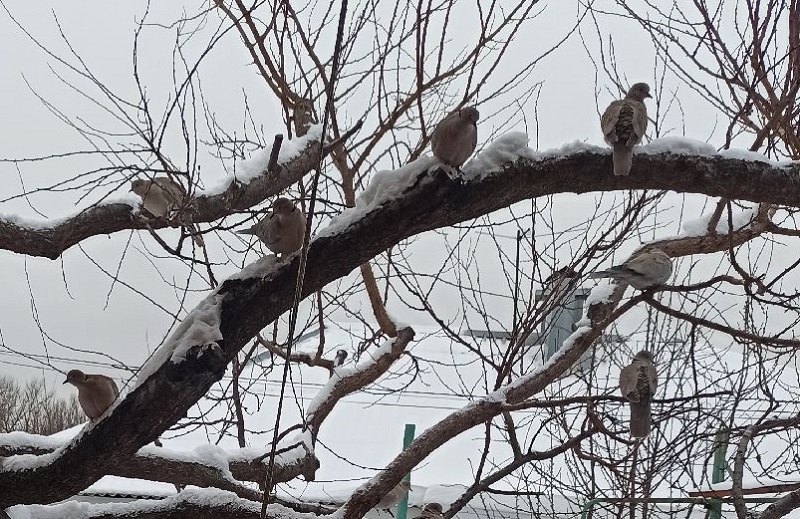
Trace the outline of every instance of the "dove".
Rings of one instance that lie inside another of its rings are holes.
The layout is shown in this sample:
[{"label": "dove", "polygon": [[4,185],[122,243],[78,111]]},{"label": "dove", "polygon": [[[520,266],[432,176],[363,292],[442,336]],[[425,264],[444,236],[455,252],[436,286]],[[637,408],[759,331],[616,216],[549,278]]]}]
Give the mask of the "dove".
[{"label": "dove", "polygon": [[377,509],[388,509],[397,505],[407,493],[410,488],[410,483],[406,480],[401,480],[398,484],[385,495],[384,495],[380,501],[375,507]]},{"label": "dove", "polygon": [[86,415],[93,421],[100,417],[111,405],[115,401],[119,394],[118,388],[113,379],[104,375],[96,374],[86,374],[79,370],[75,369],[68,372],[64,384],[69,383],[78,388],[78,399],[81,407]]},{"label": "dove", "polygon": [[[142,205],[152,216],[168,219],[172,217],[175,212],[180,210],[187,197],[185,189],[179,184],[167,177],[156,177],[152,179],[137,179],[132,182],[131,191],[138,195],[142,198]],[[197,228],[192,224],[188,224],[193,239],[198,246],[203,246],[203,240]]]},{"label": "dove", "polygon": [[297,207],[287,198],[278,197],[272,205],[272,211],[270,215],[248,229],[237,231],[238,234],[256,235],[274,254],[289,254],[301,248],[303,244],[306,225],[306,220],[302,210]]},{"label": "dove", "polygon": [[452,179],[460,168],[473,153],[477,144],[477,129],[476,124],[479,118],[479,112],[475,107],[469,106],[452,112],[437,124],[431,135],[431,144],[433,155],[444,164],[443,168]]},{"label": "dove", "polygon": [[658,379],[652,353],[643,349],[635,355],[631,363],[622,369],[619,378],[619,387],[622,394],[630,403],[630,426],[631,436],[637,438],[643,438],[649,435],[651,427],[651,402],[657,387]]},{"label": "dove", "polygon": [[640,142],[645,134],[648,122],[646,107],[644,103],[645,98],[653,98],[650,94],[650,87],[645,83],[635,83],[629,90],[624,99],[612,101],[601,117],[601,126],[605,141],[613,148],[614,175],[629,175],[631,167],[633,146]]},{"label": "dove", "polygon": [[432,502],[424,505],[424,506],[420,514],[413,519],[443,519],[443,513],[442,505],[436,502]]},{"label": "dove", "polygon": [[620,265],[605,270],[592,273],[588,277],[595,278],[612,278],[626,283],[641,291],[664,284],[672,274],[673,266],[671,258],[659,249],[654,248],[628,259]]}]

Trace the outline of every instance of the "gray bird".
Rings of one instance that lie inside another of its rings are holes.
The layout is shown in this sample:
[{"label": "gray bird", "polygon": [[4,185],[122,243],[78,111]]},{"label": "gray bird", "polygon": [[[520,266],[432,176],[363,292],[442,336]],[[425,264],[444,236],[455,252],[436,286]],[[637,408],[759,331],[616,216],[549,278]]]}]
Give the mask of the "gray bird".
[{"label": "gray bird", "polygon": [[673,268],[672,259],[662,251],[654,248],[627,260],[622,264],[602,271],[591,273],[588,277],[595,278],[612,278],[626,283],[641,291],[664,284],[670,278]]},{"label": "gray bird", "polygon": [[651,427],[651,403],[658,384],[657,374],[652,353],[643,349],[635,355],[631,363],[621,370],[619,378],[619,387],[622,394],[630,403],[630,429],[632,437],[643,438],[649,435]]},{"label": "gray bird", "polygon": [[[185,206],[187,199],[187,192],[181,185],[167,177],[156,177],[152,179],[139,179],[133,180],[131,190],[142,198],[142,205],[152,216],[168,219],[172,219]],[[198,246],[203,246],[203,239],[197,228],[190,222],[182,222],[190,229],[192,238]]]},{"label": "gray bird", "polygon": [[420,514],[413,519],[443,519],[443,509],[441,504],[435,502],[431,502],[424,505],[424,506]]},{"label": "gray bird", "polygon": [[334,362],[334,366],[337,367],[343,365],[348,356],[348,352],[346,350],[340,349],[341,350],[337,350]]},{"label": "gray bird", "polygon": [[613,148],[614,175],[629,175],[632,162],[632,152],[634,145],[640,143],[645,134],[648,122],[646,107],[643,100],[651,98],[650,87],[645,83],[635,83],[629,90],[625,98],[621,100],[616,100],[611,103],[601,117],[601,126],[605,141]]},{"label": "gray bird", "polygon": [[248,229],[237,231],[238,234],[256,235],[274,254],[289,254],[301,248],[303,244],[306,222],[303,212],[288,199],[283,197],[278,197],[272,205],[272,213]]},{"label": "gray bird", "polygon": [[86,415],[93,421],[100,417],[111,405],[115,401],[119,395],[119,391],[117,386],[113,379],[104,375],[96,374],[86,374],[79,370],[70,370],[63,384],[70,383],[78,388],[78,399],[81,407]]},{"label": "gray bird", "polygon": [[388,509],[397,505],[407,493],[410,488],[410,483],[405,479],[400,481],[397,485],[386,494],[374,508],[388,510]]},{"label": "gray bird", "polygon": [[433,154],[444,164],[443,168],[451,178],[455,176],[460,168],[473,153],[477,144],[477,129],[476,124],[479,119],[479,111],[474,107],[470,106],[462,108],[451,113],[438,123],[431,135],[431,145]]}]

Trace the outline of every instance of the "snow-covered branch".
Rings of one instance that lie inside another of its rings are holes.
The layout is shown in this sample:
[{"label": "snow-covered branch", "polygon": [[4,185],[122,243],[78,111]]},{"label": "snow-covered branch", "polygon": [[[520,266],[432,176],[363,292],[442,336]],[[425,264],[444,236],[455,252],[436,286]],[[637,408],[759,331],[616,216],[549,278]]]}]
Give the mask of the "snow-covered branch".
[{"label": "snow-covered branch", "polygon": [[[70,217],[52,221],[30,222],[14,217],[0,215],[0,248],[22,254],[56,259],[66,250],[86,239],[98,235],[109,234],[127,229],[157,229],[181,225],[177,222],[159,218],[149,218],[139,215],[137,201],[123,203],[103,203],[88,208]],[[321,133],[317,131],[309,133],[302,141],[302,149],[295,149],[299,143],[292,141],[286,142],[277,167],[269,172],[266,160],[254,160],[243,174],[228,178],[224,184],[194,197],[186,210],[186,217],[195,223],[211,222],[240,211],[248,209],[282,192],[312,170],[318,164]]]},{"label": "snow-covered branch", "polygon": [[[8,512],[12,519],[62,519],[66,517],[73,519],[98,519],[126,517],[136,517],[140,519],[190,518],[195,519],[224,517],[234,519],[257,519],[260,515],[260,503],[240,499],[234,493],[213,489],[188,489],[162,500],[138,500],[125,503],[114,503],[102,504],[70,502],[47,506],[36,505],[30,506],[18,506],[10,508]],[[293,511],[278,505],[271,505],[268,509],[268,518],[274,518],[292,516]]]},{"label": "snow-covered branch", "polygon": [[309,407],[307,423],[313,434],[317,434],[322,423],[340,399],[349,394],[365,387],[376,380],[387,371],[390,366],[402,355],[406,347],[414,337],[414,330],[408,326],[398,330],[398,336],[385,341],[378,349],[368,351],[373,357],[354,367],[341,367],[335,368],[331,377],[326,385],[322,387]]},{"label": "snow-covered branch", "polygon": [[[613,176],[610,155],[606,150],[580,148],[572,152],[538,156],[526,148],[507,146],[515,135],[497,141],[465,168],[464,179],[451,180],[441,171],[426,172],[432,161],[425,157],[396,171],[379,173],[359,199],[356,207],[345,211],[315,238],[309,250],[303,298],[340,278],[402,240],[422,232],[459,223],[505,207],[520,200],[562,192],[609,191],[627,189],[668,189],[800,207],[798,166],[781,167],[766,163],[708,155],[638,154],[630,177]],[[24,470],[0,471],[0,506],[28,503],[51,503],[73,495],[112,471],[113,466],[132,456],[177,421],[224,375],[228,361],[261,330],[292,308],[299,260],[296,255],[291,261],[248,270],[246,274],[227,280],[191,313],[145,367],[136,386],[101,421],[88,427],[70,445],[31,460]],[[608,302],[596,302],[586,313],[592,321],[544,367],[501,391],[473,404],[425,432],[381,474],[375,482],[362,489],[364,499],[353,498],[347,506],[347,518],[358,518],[406,473],[445,441],[501,412],[506,403],[514,404],[540,391],[576,361],[613,318],[617,297]]]},{"label": "snow-covered branch", "polygon": [[[269,448],[224,449],[213,445],[206,445],[189,452],[177,451],[168,448],[145,446],[134,455],[110,467],[109,475],[131,478],[145,479],[184,486],[211,487],[237,493],[241,498],[261,500],[260,493],[239,482],[243,481],[260,482],[264,480],[267,466],[264,460]],[[0,456],[11,458],[3,465],[8,469],[31,460],[33,455],[47,454],[65,446],[62,442],[54,441],[51,437],[15,432],[0,435]],[[318,466],[318,460],[302,438],[285,448],[279,449],[276,457],[274,479],[277,483],[289,481],[300,475],[310,478]]]}]

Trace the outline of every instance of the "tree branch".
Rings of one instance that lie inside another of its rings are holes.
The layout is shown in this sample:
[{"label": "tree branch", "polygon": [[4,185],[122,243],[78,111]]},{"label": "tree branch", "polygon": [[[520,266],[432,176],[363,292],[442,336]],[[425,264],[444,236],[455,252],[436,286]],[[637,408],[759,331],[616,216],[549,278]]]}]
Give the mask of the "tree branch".
[{"label": "tree branch", "polygon": [[[569,191],[577,193],[626,189],[668,189],[800,207],[798,167],[781,168],[762,163],[719,158],[678,155],[637,155],[633,173],[625,178],[612,175],[610,154],[585,152],[537,161],[520,160],[499,171],[465,181],[451,180],[441,171],[420,174],[403,194],[372,202],[369,210],[357,208],[353,221],[315,239],[310,247],[302,297],[308,296],[409,236],[478,217],[524,199]],[[253,277],[227,280],[199,306],[219,305],[219,328],[222,338],[211,345],[180,336],[199,318],[193,311],[163,348],[174,348],[180,338],[183,360],[172,362],[168,349],[163,363],[124,397],[107,417],[87,427],[68,447],[40,459],[28,460],[27,470],[6,470],[0,474],[0,508],[22,503],[54,502],[74,495],[99,479],[177,422],[224,374],[228,362],[263,329],[292,307],[299,259],[296,255],[291,262],[280,264]],[[360,517],[407,472],[445,441],[501,412],[505,403],[515,404],[542,390],[556,377],[568,369],[615,318],[612,311],[622,294],[622,289],[612,304],[593,305],[587,310],[593,326],[553,358],[546,367],[511,385],[502,396],[476,401],[467,412],[455,413],[424,433],[380,475],[366,497],[367,484],[346,504],[345,518]],[[634,304],[642,299],[637,297],[628,302]],[[381,197],[377,186],[375,197]]]}]

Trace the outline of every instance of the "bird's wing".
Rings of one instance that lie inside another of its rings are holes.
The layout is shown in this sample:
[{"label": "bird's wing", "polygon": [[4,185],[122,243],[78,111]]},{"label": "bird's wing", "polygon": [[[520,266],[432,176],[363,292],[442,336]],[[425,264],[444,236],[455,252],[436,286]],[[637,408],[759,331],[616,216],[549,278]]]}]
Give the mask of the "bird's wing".
[{"label": "bird's wing", "polygon": [[658,377],[657,372],[655,367],[652,364],[647,366],[647,375],[648,381],[650,386],[651,394],[655,393],[658,386]]},{"label": "bird's wing", "polygon": [[623,266],[632,271],[636,273],[642,273],[647,264],[652,261],[651,255],[647,253],[643,253],[635,257],[624,262]]},{"label": "bird's wing", "polygon": [[167,197],[171,199],[170,202],[175,202],[182,201],[186,196],[186,192],[183,187],[170,179],[165,177],[156,177],[153,181],[164,191]]},{"label": "bird's wing", "polygon": [[634,109],[633,120],[632,118],[634,132],[637,137],[637,143],[641,141],[645,134],[648,124],[648,120],[646,106],[643,102],[632,102],[631,104]]},{"label": "bird's wing", "polygon": [[[619,388],[624,397],[631,399],[629,395],[636,392],[638,377],[638,363],[633,363],[626,366],[620,371],[619,382]],[[638,398],[638,395],[634,395]]]},{"label": "bird's wing", "polygon": [[431,144],[434,151],[442,141],[442,140],[447,138],[447,133],[450,132],[453,125],[458,119],[458,112],[454,111],[441,120],[434,129],[431,135]]},{"label": "bird's wing", "polygon": [[615,101],[611,102],[601,117],[601,127],[604,136],[608,136],[613,132],[618,121],[621,109],[625,103],[619,99]]}]

